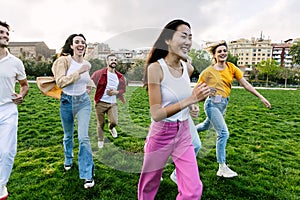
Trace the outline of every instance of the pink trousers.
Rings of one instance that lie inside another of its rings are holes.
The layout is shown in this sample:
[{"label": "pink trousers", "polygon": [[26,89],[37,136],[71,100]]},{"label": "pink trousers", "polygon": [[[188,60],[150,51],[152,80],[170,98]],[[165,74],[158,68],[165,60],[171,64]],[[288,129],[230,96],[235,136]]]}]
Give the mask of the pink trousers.
[{"label": "pink trousers", "polygon": [[144,149],[144,160],[138,186],[138,200],[154,200],[159,187],[163,169],[168,160],[169,156],[171,156],[174,163],[175,162],[178,187],[178,193],[176,200],[181,200],[185,199],[192,200],[197,200],[201,198],[202,192],[202,183],[200,179],[195,153],[191,138],[188,120],[181,122],[166,122],[162,121],[158,122],[152,122],[150,128],[146,141]]}]

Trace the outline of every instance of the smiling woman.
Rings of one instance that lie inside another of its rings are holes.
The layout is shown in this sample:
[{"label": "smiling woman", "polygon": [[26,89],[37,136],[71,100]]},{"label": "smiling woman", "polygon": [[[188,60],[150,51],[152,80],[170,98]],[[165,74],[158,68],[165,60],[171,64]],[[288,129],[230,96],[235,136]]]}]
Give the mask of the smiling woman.
[{"label": "smiling woman", "polygon": [[192,45],[192,36],[190,24],[182,20],[178,19],[170,22],[165,26],[155,43],[147,58],[144,76],[144,82],[145,86],[148,90],[149,96],[150,112],[152,120],[144,149],[145,152],[143,165],[138,186],[138,200],[154,200],[160,184],[163,169],[170,155],[173,159],[176,168],[178,191],[177,199],[200,199],[202,194],[202,183],[200,179],[194,150],[191,137],[189,121],[190,110],[198,114],[198,106],[196,104],[207,96],[209,91],[205,84],[200,84],[192,91],[190,87],[190,77],[194,69],[192,65],[187,62],[188,56],[187,54]]},{"label": "smiling woman", "polygon": [[63,140],[65,157],[64,166],[65,170],[67,171],[71,169],[73,163],[74,127],[75,118],[77,115],[78,121],[78,137],[80,148],[79,146],[78,158],[80,179],[84,179],[84,188],[89,188],[94,186],[93,173],[94,165],[92,156],[92,152],[88,133],[91,108],[91,104],[89,95],[92,87],[96,87],[95,86],[89,75],[89,71],[91,67],[90,63],[84,59],[84,56],[86,48],[86,42],[85,37],[81,34],[72,34],[67,39],[60,54],[61,55],[54,63],[52,69],[57,85],[62,88],[62,94],[60,100],[60,113],[64,134],[64,138]]},{"label": "smiling woman", "polygon": [[226,123],[224,117],[227,106],[229,102],[229,98],[231,90],[233,79],[235,79],[248,91],[259,98],[264,105],[268,108],[271,108],[271,105],[268,100],[263,97],[256,89],[249,84],[243,76],[242,71],[232,63],[227,62],[227,55],[228,48],[226,43],[223,39],[222,41],[217,42],[206,48],[207,51],[212,55],[213,59],[213,64],[208,67],[200,74],[199,78],[198,83],[205,82],[210,88],[211,92],[209,96],[206,100],[204,106],[205,111],[207,118],[201,123],[196,126],[198,131],[198,132],[207,130],[213,127],[216,131],[217,135],[216,148],[216,153],[217,161],[219,164],[219,169],[217,172],[217,176],[223,177],[230,178],[238,176],[236,172],[230,169],[226,164],[226,147],[227,141],[229,137],[229,131]]}]

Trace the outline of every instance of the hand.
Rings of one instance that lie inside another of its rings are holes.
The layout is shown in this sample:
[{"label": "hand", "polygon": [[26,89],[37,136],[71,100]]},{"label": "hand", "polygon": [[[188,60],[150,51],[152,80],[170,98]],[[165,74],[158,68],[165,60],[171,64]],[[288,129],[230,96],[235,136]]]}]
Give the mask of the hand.
[{"label": "hand", "polygon": [[23,96],[19,94],[13,93],[15,94],[10,95],[12,96],[12,99],[13,103],[18,104],[16,105],[20,105],[23,101]]},{"label": "hand", "polygon": [[108,91],[107,89],[107,93],[106,91],[107,95],[111,96],[116,95],[119,93],[118,91],[113,89],[109,89]]},{"label": "hand", "polygon": [[263,97],[262,96],[261,100],[263,103],[267,108],[271,108],[271,105],[268,100]]},{"label": "hand", "polygon": [[194,87],[192,94],[193,94],[193,95],[196,99],[195,103],[203,100],[209,95],[210,91],[209,87],[205,84],[207,83],[202,82],[198,84]]},{"label": "hand", "polygon": [[90,95],[91,91],[92,91],[92,87],[91,86],[87,86],[86,90],[89,95]]},{"label": "hand", "polygon": [[199,106],[195,104],[193,104],[189,107],[190,109],[190,114],[192,118],[197,118],[199,114]]}]

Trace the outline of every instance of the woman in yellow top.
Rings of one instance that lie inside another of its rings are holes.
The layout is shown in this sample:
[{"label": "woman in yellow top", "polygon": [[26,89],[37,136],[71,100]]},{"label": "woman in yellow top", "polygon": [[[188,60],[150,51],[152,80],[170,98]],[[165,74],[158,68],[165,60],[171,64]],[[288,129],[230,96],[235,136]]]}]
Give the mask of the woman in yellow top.
[{"label": "woman in yellow top", "polygon": [[271,108],[271,104],[248,82],[243,78],[243,74],[241,70],[233,64],[226,61],[228,55],[227,53],[228,49],[227,45],[225,41],[222,41],[209,46],[206,50],[212,55],[214,63],[207,68],[200,74],[199,78],[198,83],[205,82],[210,88],[210,96],[206,100],[204,105],[204,109],[207,117],[204,121],[196,126],[198,132],[210,129],[210,125],[212,125],[216,131],[217,135],[216,148],[216,153],[217,161],[219,164],[219,169],[216,175],[228,178],[237,176],[237,173],[230,169],[226,164],[226,152],[225,150],[227,141],[229,137],[229,132],[223,115],[224,115],[229,99],[232,83],[234,78],[248,91],[258,97],[267,108]]}]

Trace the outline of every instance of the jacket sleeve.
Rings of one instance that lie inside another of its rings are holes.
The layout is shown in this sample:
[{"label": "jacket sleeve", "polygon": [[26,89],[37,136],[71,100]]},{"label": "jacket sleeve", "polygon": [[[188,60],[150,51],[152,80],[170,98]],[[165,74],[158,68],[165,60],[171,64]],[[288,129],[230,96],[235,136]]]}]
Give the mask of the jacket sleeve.
[{"label": "jacket sleeve", "polygon": [[61,56],[53,63],[52,70],[56,83],[59,86],[57,87],[63,88],[79,80],[80,76],[78,72],[77,71],[67,76],[66,75],[68,69],[70,64],[70,60],[69,62],[70,57],[68,56]]},{"label": "jacket sleeve", "polygon": [[124,92],[125,94],[126,90],[126,84],[123,74],[120,79],[120,83],[118,88],[119,94],[119,95],[123,95]]}]

